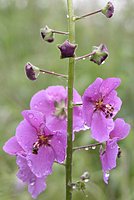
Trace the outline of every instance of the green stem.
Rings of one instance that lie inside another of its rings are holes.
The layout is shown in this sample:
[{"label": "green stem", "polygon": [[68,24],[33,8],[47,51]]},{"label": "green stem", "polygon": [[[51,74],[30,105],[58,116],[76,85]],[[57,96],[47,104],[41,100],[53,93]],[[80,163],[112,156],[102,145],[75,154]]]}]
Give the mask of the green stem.
[{"label": "green stem", "polygon": [[95,11],[91,13],[86,14],[81,16],[77,16],[75,17],[75,21],[88,17],[98,13],[102,12],[102,9]]},{"label": "green stem", "polygon": [[[66,167],[66,200],[71,200],[72,198],[72,191],[71,187],[72,179],[72,157],[73,149],[72,151],[73,145],[72,141],[73,125],[73,109],[72,105],[73,99],[73,93],[74,75],[74,69],[75,61],[73,57],[71,58],[69,58],[68,76],[68,122],[67,129],[68,133],[67,144],[67,150]],[[69,18],[68,19],[68,25],[69,39],[70,43],[75,43],[75,24],[73,20],[74,13],[73,4],[72,0],[67,0],[68,14]]]}]

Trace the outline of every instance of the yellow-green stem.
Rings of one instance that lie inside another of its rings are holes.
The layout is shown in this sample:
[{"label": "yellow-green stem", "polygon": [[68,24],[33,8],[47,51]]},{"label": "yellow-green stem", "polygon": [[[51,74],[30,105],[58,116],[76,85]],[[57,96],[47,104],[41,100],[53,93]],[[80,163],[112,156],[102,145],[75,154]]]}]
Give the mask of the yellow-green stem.
[{"label": "yellow-green stem", "polygon": [[[66,167],[66,200],[71,200],[72,198],[72,192],[71,188],[72,178],[72,157],[73,149],[72,151],[73,145],[72,141],[73,127],[73,109],[72,105],[73,99],[73,93],[74,75],[74,69],[75,59],[73,58],[69,58],[68,75],[68,122],[67,129],[68,133],[67,144],[67,150]],[[68,16],[68,25],[69,39],[70,43],[75,43],[75,24],[73,19],[74,15],[73,3],[72,0],[67,0]]]}]

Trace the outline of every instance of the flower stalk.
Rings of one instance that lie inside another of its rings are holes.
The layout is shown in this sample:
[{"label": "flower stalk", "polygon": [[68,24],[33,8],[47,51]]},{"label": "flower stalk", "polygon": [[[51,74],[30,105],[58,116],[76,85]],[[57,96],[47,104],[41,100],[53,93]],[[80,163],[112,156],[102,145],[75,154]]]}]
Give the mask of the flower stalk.
[{"label": "flower stalk", "polygon": [[95,11],[81,16],[76,16],[74,19],[74,21],[77,21],[84,18],[94,15],[98,13],[101,13],[102,11],[102,9]]},{"label": "flower stalk", "polygon": [[[73,93],[74,75],[74,69],[75,61],[74,57],[71,57],[70,59],[69,57],[68,75],[68,120],[67,129],[68,133],[67,144],[67,150],[66,167],[66,200],[72,200],[72,190],[71,186],[72,180],[72,161],[73,145],[72,141],[73,123],[73,109],[72,105],[73,99]],[[71,0],[67,0],[68,18],[68,26],[69,38],[68,38],[70,43],[75,43],[75,24],[73,20],[74,12],[73,5],[73,1]]]},{"label": "flower stalk", "polygon": [[78,57],[75,58],[75,61],[84,60],[87,58],[88,58],[96,53],[94,52],[91,53]]},{"label": "flower stalk", "polygon": [[102,145],[102,143],[94,143],[96,144],[91,144],[82,146],[76,147],[73,148],[73,151],[80,150],[85,150],[94,149],[98,146]]},{"label": "flower stalk", "polygon": [[60,77],[67,79],[69,77],[66,75],[57,73],[52,71],[44,70],[40,69],[40,71],[39,69],[40,73],[52,75]]}]

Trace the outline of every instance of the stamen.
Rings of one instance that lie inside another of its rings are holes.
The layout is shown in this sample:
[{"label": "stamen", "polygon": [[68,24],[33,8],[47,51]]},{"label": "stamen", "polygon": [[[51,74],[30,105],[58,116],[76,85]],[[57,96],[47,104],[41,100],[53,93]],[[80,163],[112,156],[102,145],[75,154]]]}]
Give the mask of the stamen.
[{"label": "stamen", "polygon": [[44,146],[49,145],[50,145],[50,141],[52,137],[52,135],[45,136],[43,135],[39,135],[37,140],[38,141],[33,144],[32,153],[37,155],[40,147],[44,145]]},{"label": "stamen", "polygon": [[100,110],[104,113],[106,118],[110,118],[114,116],[113,115],[114,107],[110,104],[104,104],[102,99],[101,99],[95,103],[95,107],[94,111],[99,110]]}]

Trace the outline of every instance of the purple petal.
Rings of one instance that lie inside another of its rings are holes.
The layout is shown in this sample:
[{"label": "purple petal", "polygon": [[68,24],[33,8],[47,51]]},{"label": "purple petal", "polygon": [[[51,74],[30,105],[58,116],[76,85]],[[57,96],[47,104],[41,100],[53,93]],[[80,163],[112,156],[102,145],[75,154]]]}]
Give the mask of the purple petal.
[{"label": "purple petal", "polygon": [[36,154],[28,154],[27,158],[28,164],[28,165],[33,173],[38,177],[40,177],[48,175],[52,173],[52,167],[55,157],[54,158],[54,153],[51,147],[47,146],[43,146],[39,148],[38,154],[34,155]]},{"label": "purple petal", "polygon": [[108,184],[110,174],[108,173],[110,172],[107,172],[103,171],[103,179],[106,184]]},{"label": "purple petal", "polygon": [[36,199],[38,195],[46,189],[46,184],[44,178],[45,177],[37,178],[36,176],[36,180],[34,184],[33,183],[28,185],[28,190],[30,194],[31,192],[32,198]]},{"label": "purple petal", "polygon": [[60,102],[61,100],[65,100],[67,97],[67,93],[64,87],[62,86],[51,86],[46,89],[47,90],[42,90],[35,94],[32,98],[30,104],[31,109],[36,110],[43,112],[43,113],[48,115],[49,114],[54,110],[54,103],[55,101]]},{"label": "purple petal", "polygon": [[67,131],[67,123],[66,119],[61,119],[55,116],[51,115],[52,116],[48,116],[47,119],[47,123],[46,124],[49,129],[53,131],[62,131],[60,132],[64,131]]},{"label": "purple petal", "polygon": [[17,156],[17,164],[19,167],[19,172],[17,173],[17,177],[23,181],[24,182],[28,184],[28,190],[30,194],[31,192],[32,197],[35,198],[43,191],[46,189],[45,177],[43,177],[39,178],[34,175],[27,164],[27,162],[26,158],[21,156]]},{"label": "purple petal", "polygon": [[101,164],[102,162],[102,167],[103,171],[108,171],[116,167],[116,159],[118,154],[118,150],[117,139],[112,139],[114,140],[108,140],[106,144],[106,148],[105,151],[100,154]]},{"label": "purple petal", "polygon": [[93,138],[99,142],[103,142],[108,140],[109,138],[109,134],[112,129],[113,129],[114,125],[113,120],[111,119],[106,119],[104,115],[102,114],[104,113],[102,113],[98,111],[99,112],[95,111],[97,112],[94,112],[92,119],[91,128],[91,132],[92,136],[91,134],[92,138]]},{"label": "purple petal", "polygon": [[45,123],[46,121],[43,113],[33,110],[24,110],[22,113],[23,117],[28,121],[30,125],[36,129],[38,132],[40,129],[41,125]]},{"label": "purple petal", "polygon": [[91,126],[91,124],[94,111],[94,105],[95,104],[91,103],[85,99],[83,99],[83,117],[86,123],[90,128]]},{"label": "purple petal", "polygon": [[37,134],[35,128],[34,128],[25,120],[23,120],[18,126],[16,130],[16,137],[19,144],[26,152],[32,152],[33,145],[37,140]]},{"label": "purple petal", "polygon": [[54,152],[56,161],[60,163],[61,163],[65,160],[66,152],[67,135],[68,134],[64,133],[56,132],[53,136],[52,141],[51,139],[51,144],[50,144]]},{"label": "purple petal", "polygon": [[100,87],[100,91],[99,91],[102,95],[104,97],[108,95],[108,94],[114,90],[120,85],[121,81],[119,78],[108,78],[104,80],[103,81]]},{"label": "purple petal", "polygon": [[84,117],[83,113],[82,106],[78,106],[80,107],[74,107],[73,114],[73,130],[77,132],[79,132],[81,130],[86,130],[85,125]]},{"label": "purple petal", "polygon": [[85,91],[83,95],[82,99],[85,103],[86,100],[87,104],[89,102],[93,102],[97,100],[101,97],[99,91],[100,91],[100,87],[103,81],[103,79],[99,78],[97,78]]},{"label": "purple petal", "polygon": [[113,118],[115,116],[120,109],[122,104],[122,103],[121,99],[117,96],[117,92],[115,91],[110,92],[104,99],[104,103],[106,104],[109,104],[113,106],[114,109],[113,114]]},{"label": "purple petal", "polygon": [[123,119],[119,118],[118,117],[115,121],[115,125],[113,130],[112,130],[110,134],[110,138],[115,138],[115,137],[119,140],[121,140],[127,137],[130,131],[130,126],[127,122],[126,124],[125,121]]},{"label": "purple petal", "polygon": [[3,150],[7,153],[11,155],[15,155],[19,154],[23,152],[23,150],[19,144],[16,139],[16,136],[14,136],[8,140],[3,147]]},{"label": "purple petal", "polygon": [[54,105],[53,103],[50,99],[48,94],[47,94],[46,90],[42,90],[38,92],[32,97],[30,104],[30,108],[33,110],[36,110],[41,112],[45,114],[47,114],[47,116],[51,114],[54,109]]},{"label": "purple petal", "polygon": [[73,88],[73,102],[74,104],[81,103],[82,103],[82,101],[81,97],[77,91],[77,90]]}]

